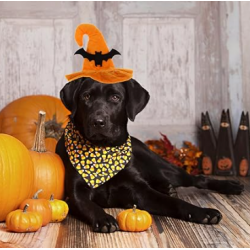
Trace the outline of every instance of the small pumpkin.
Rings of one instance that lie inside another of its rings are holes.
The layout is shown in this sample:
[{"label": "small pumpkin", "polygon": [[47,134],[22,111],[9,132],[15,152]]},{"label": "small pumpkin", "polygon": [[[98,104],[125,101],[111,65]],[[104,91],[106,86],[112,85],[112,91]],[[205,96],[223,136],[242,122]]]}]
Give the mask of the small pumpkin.
[{"label": "small pumpkin", "polygon": [[51,205],[52,211],[52,218],[51,222],[60,222],[65,219],[67,215],[69,210],[68,206],[66,202],[62,200],[54,199],[54,197],[55,196],[51,195],[50,200],[49,200]]},{"label": "small pumpkin", "polygon": [[44,95],[30,95],[15,100],[2,109],[0,113],[0,132],[11,135],[19,140],[29,149],[32,147],[36,130],[37,124],[37,114],[40,110],[44,110],[47,114],[45,125],[46,130],[45,137],[45,141],[47,149],[55,153],[55,148],[58,141],[63,133],[64,129],[67,124],[69,119],[68,116],[70,113],[63,104],[60,99],[52,96]]},{"label": "small pumpkin", "polygon": [[46,226],[50,221],[51,223],[52,215],[52,211],[51,206],[49,200],[45,199],[39,199],[38,196],[39,193],[43,191],[41,189],[37,191],[32,198],[33,199],[27,199],[22,202],[20,206],[20,209],[24,209],[25,205],[28,204],[29,204],[27,211],[32,211],[39,212],[42,216],[42,221],[43,219],[42,226]]},{"label": "small pumpkin", "polygon": [[42,215],[38,212],[32,211],[28,212],[27,210],[30,204],[26,204],[23,210],[19,209],[11,212],[7,215],[6,220],[6,225],[8,229],[9,230],[15,232],[34,232],[38,230],[42,227],[42,220],[43,222]]},{"label": "small pumpkin", "polygon": [[23,200],[31,197],[32,193],[34,178],[34,174],[33,163],[28,150],[20,141],[13,137],[9,135],[4,134],[0,134],[0,221],[4,221],[8,213],[18,208]]},{"label": "small pumpkin", "polygon": [[118,214],[117,218],[118,224],[120,229],[124,231],[137,232],[145,231],[146,230],[151,226],[152,222],[152,218],[150,214],[147,211],[136,209],[136,205],[134,205],[133,209],[128,209],[123,211]]},{"label": "small pumpkin", "polygon": [[36,133],[35,136],[33,148],[29,151],[34,164],[34,174],[35,179],[34,182],[33,193],[37,191],[38,189],[42,189],[43,191],[40,196],[40,198],[49,199],[52,192],[56,199],[62,199],[64,195],[64,188],[65,170],[64,165],[60,157],[56,153],[52,152],[46,150],[45,141],[45,122],[46,114],[44,111],[40,111],[39,113]]}]

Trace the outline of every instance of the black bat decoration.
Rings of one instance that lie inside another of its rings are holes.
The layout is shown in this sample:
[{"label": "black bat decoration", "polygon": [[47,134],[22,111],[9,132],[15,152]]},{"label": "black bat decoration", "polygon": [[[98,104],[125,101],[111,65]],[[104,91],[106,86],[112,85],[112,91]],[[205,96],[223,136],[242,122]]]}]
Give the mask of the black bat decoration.
[{"label": "black bat decoration", "polygon": [[102,66],[102,62],[103,60],[107,61],[107,60],[112,58],[115,55],[120,54],[117,50],[113,49],[109,52],[105,54],[102,54],[102,52],[99,52],[95,51],[95,54],[91,54],[87,52],[82,48],[75,52],[75,54],[79,54],[86,58],[90,61],[94,60],[95,62],[95,66]]}]

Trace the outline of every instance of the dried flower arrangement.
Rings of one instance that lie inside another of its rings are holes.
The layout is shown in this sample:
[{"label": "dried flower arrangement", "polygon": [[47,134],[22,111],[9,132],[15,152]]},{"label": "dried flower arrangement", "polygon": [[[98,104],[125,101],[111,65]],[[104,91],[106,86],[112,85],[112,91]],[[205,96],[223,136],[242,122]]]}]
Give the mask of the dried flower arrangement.
[{"label": "dried flower arrangement", "polygon": [[199,149],[199,148],[194,145],[190,142],[189,141],[185,141],[183,142],[184,146],[178,149],[178,148],[173,145],[170,141],[167,136],[161,133],[162,138],[159,140],[148,140],[145,142],[149,149],[159,155],[164,159],[169,162],[184,169],[190,174],[194,175],[199,174],[202,172],[199,168],[199,160],[201,156],[202,152]]}]

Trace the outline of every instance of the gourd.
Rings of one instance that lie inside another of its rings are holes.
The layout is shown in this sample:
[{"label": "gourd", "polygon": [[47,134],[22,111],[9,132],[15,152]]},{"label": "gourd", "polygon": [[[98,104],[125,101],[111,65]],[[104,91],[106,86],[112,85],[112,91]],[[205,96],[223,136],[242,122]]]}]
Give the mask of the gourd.
[{"label": "gourd", "polygon": [[56,153],[52,152],[46,150],[45,141],[45,118],[46,114],[44,111],[40,111],[39,113],[36,133],[33,146],[30,152],[31,157],[34,163],[34,171],[35,173],[34,178],[34,182],[33,193],[35,193],[38,189],[42,189],[44,191],[40,194],[40,198],[44,198],[49,200],[51,193],[53,193],[56,199],[62,199],[64,194],[64,189],[65,169],[62,161],[60,157]]},{"label": "gourd", "polygon": [[46,95],[32,95],[20,98],[10,103],[4,108],[0,111],[0,132],[11,135],[19,140],[29,149],[32,147],[36,130],[37,124],[37,115],[40,110],[44,110],[47,114],[45,125],[46,132],[45,135],[45,141],[47,149],[53,152],[55,152],[56,143],[60,138],[69,119],[68,116],[70,113],[64,106],[59,98],[54,97]]},{"label": "gourd", "polygon": [[54,199],[54,197],[55,196],[51,195],[50,200],[49,200],[51,205],[52,211],[52,218],[51,222],[60,222],[65,219],[68,213],[69,209],[67,203],[65,201],[61,200]]},{"label": "gourd", "polygon": [[6,225],[9,231],[18,232],[34,232],[38,230],[42,227],[42,216],[39,212],[31,211],[32,212],[27,211],[29,204],[26,204],[23,210],[19,209],[11,212],[7,215],[6,221]]},{"label": "gourd", "polygon": [[20,141],[13,137],[9,135],[4,134],[0,134],[0,221],[4,221],[8,213],[12,211],[17,209],[23,200],[31,197],[32,193],[34,178],[34,174],[33,163],[28,150]]},{"label": "gourd", "polygon": [[51,206],[49,200],[45,199],[42,199],[38,198],[38,194],[43,191],[41,189],[37,191],[32,198],[33,199],[27,199],[22,202],[20,206],[20,209],[24,209],[25,205],[28,204],[29,204],[27,211],[34,211],[40,213],[42,217],[42,226],[46,226],[47,224],[51,222],[52,216],[52,211]]},{"label": "gourd", "polygon": [[137,232],[145,231],[146,230],[150,227],[152,223],[152,219],[151,215],[147,212],[143,210],[136,209],[136,205],[134,205],[133,209],[128,209],[123,211],[118,214],[117,218],[118,224],[120,229],[124,231]]}]

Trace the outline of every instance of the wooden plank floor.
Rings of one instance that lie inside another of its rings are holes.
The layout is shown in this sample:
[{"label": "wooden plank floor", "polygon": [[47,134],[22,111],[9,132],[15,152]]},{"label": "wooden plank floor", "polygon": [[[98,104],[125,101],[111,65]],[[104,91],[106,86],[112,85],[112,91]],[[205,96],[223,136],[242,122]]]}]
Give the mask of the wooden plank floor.
[{"label": "wooden plank floor", "polygon": [[[35,233],[16,233],[8,232],[4,223],[0,223],[0,247],[34,247],[38,248],[45,247],[79,247],[106,248],[119,247],[130,248],[139,247],[143,248],[152,247],[176,247],[180,248],[185,247],[207,247],[212,248],[219,247],[223,248],[228,247],[250,247],[250,178],[242,178],[232,177],[229,179],[238,179],[245,184],[245,190],[243,194],[239,196],[228,195],[230,196],[222,195],[205,190],[200,190],[193,188],[178,188],[179,197],[196,205],[218,209],[223,213],[223,218],[219,225],[212,226],[210,225],[202,225],[185,222],[175,219],[158,216],[153,216],[153,225],[149,230],[140,233],[118,232],[110,234],[93,233],[88,225],[81,222],[70,216],[62,223],[52,223]],[[106,209],[111,215],[116,216],[121,209]],[[225,177],[220,178],[225,180]]]}]

